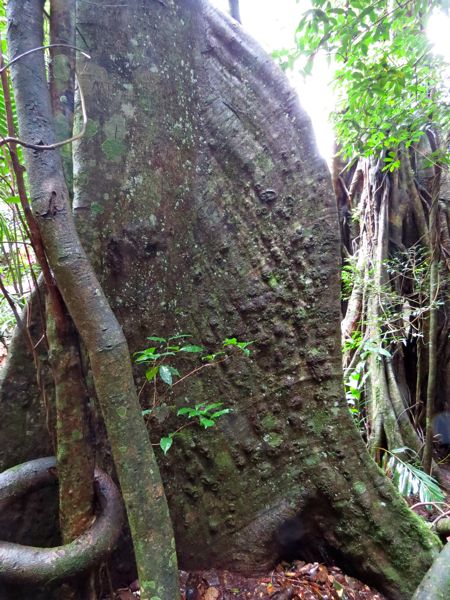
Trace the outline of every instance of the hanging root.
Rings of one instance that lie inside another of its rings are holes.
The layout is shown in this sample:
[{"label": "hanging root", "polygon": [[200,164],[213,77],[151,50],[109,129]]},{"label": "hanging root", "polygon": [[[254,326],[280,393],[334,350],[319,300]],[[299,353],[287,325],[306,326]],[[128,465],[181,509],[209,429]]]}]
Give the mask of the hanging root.
[{"label": "hanging root", "polygon": [[[63,579],[82,573],[108,556],[114,547],[121,532],[123,521],[122,503],[119,491],[109,476],[101,470],[95,469],[95,489],[100,511],[92,525],[82,534],[69,544],[52,548],[33,547],[9,542],[0,542],[0,578],[17,583],[40,584]],[[0,508],[4,506],[25,493],[56,482],[56,461],[53,456],[30,461],[7,470],[0,475]]]}]

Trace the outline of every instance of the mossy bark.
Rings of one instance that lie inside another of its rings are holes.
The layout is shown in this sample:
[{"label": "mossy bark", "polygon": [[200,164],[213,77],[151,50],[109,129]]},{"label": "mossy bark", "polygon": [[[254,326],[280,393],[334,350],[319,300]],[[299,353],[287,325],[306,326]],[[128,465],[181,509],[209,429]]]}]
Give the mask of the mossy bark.
[{"label": "mossy bark", "polygon": [[450,596],[450,545],[448,542],[429,570],[411,600],[447,600]]},{"label": "mossy bark", "polygon": [[[222,365],[179,387],[169,404],[221,399],[234,411],[212,431],[184,430],[165,459],[160,459],[174,521],[180,562],[187,569],[218,566],[250,572],[266,570],[283,554],[334,560],[398,598],[410,595],[440,544],[414,517],[367,456],[348,415],[342,393],[339,328],[339,276],[337,216],[329,176],[312,138],[310,123],[278,68],[240,28],[203,3],[193,1],[155,6],[145,15],[137,5],[114,10],[105,21],[93,7],[85,6],[79,16],[80,40],[94,57],[83,65],[82,83],[91,120],[90,135],[77,145],[74,207],[78,225],[133,350],[144,347],[147,335],[189,332],[212,350],[226,335],[255,340],[254,360]],[[153,441],[179,426],[170,407],[150,423]],[[126,35],[112,39],[106,33],[113,20]],[[152,403],[151,392],[144,392],[142,401]]]},{"label": "mossy bark", "polygon": [[69,331],[55,331],[55,325],[49,316],[48,327],[48,335],[51,355],[52,373],[55,379],[57,459],[58,467],[60,503],[60,520],[63,542],[67,543],[82,533],[92,517],[94,459],[90,436],[88,420],[88,398],[81,369],[78,339],[71,322]]},{"label": "mossy bark", "polygon": [[[339,318],[339,230],[337,213],[327,166],[316,150],[310,122],[282,73],[240,27],[199,0],[152,2],[145,12],[136,1],[105,11],[83,2],[78,15],[79,44],[93,56],[79,67],[90,120],[86,137],[75,148],[74,208],[79,231],[133,352],[144,347],[148,335],[187,332],[213,350],[228,335],[254,341],[253,360],[226,362],[178,386],[164,412],[149,424],[153,443],[180,425],[171,406],[208,400],[223,401],[232,411],[210,432],[188,427],[175,439],[174,446],[159,462],[166,486],[181,565],[187,569],[221,567],[252,573],[265,571],[283,556],[334,561],[396,599],[409,598],[441,546],[438,541],[412,513],[368,456],[349,415],[342,390]],[[144,383],[144,373],[137,369],[138,383]],[[144,407],[152,400],[143,393]]]},{"label": "mossy bark", "polygon": [[[49,65],[49,84],[56,137],[58,141],[68,139],[72,136],[74,113],[75,75],[75,52],[73,48],[75,41],[75,24],[76,2],[61,0],[51,0],[50,7],[50,43],[56,45],[50,49],[51,59]],[[68,144],[60,148],[66,181],[70,194],[72,194],[72,146]],[[63,47],[62,44],[73,47]]]},{"label": "mossy bark", "polygon": [[[176,599],[179,595],[178,576],[170,518],[159,473],[140,412],[131,371],[128,347],[121,328],[112,311],[87,258],[74,227],[68,193],[59,152],[54,150],[34,151],[25,152],[33,213],[39,226],[49,264],[53,271],[59,290],[89,354],[95,388],[102,411],[126,508],[133,540],[141,587],[141,599],[148,600],[157,593],[164,600]],[[33,52],[14,63],[11,70],[17,109],[20,135],[35,144],[51,144],[56,141],[43,52]],[[8,38],[11,55],[15,57],[42,45],[43,29],[43,1],[29,0],[25,2],[9,2],[8,7]]]}]

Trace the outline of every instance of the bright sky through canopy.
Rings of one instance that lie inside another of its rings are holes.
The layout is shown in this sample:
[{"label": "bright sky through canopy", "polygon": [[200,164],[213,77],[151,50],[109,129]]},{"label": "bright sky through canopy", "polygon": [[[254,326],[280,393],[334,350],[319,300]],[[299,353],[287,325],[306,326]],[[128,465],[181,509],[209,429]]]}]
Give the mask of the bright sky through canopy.
[{"label": "bright sky through canopy", "polygon": [[[275,50],[292,47],[294,43],[294,34],[302,13],[310,7],[309,0],[280,0],[276,3],[272,0],[240,0],[240,8],[243,26],[269,53]],[[333,153],[333,146],[334,138],[331,126],[328,121],[328,116],[334,108],[334,98],[331,84],[332,74],[327,65],[325,58],[320,56],[316,59],[312,75],[305,80],[296,71],[288,71],[287,74],[293,86],[297,89],[302,106],[306,109],[312,120],[319,150],[326,159],[330,160]],[[440,12],[431,16],[427,30],[430,38],[433,42],[435,51],[443,56],[450,62],[450,17]],[[210,0],[213,4],[225,12],[229,10],[229,0]]]},{"label": "bright sky through canopy", "polygon": [[433,43],[435,52],[441,55],[450,63],[450,17],[440,12],[435,12],[429,19],[427,30],[429,38]]},{"label": "bright sky through canopy", "polygon": [[[272,0],[240,0],[240,7],[241,16],[244,28],[269,52],[283,48],[294,47],[294,34],[302,14],[311,4],[306,0],[280,0],[276,3]],[[333,96],[330,84],[331,73],[327,67],[326,61],[319,58],[314,67],[314,75],[305,79],[293,71],[288,71],[287,74],[293,86],[297,89],[301,103],[310,116],[313,124],[319,150],[324,157],[328,159],[332,157],[334,140],[332,129],[328,121],[328,117],[334,106]],[[229,7],[228,0],[211,0],[212,4],[227,12]]]}]

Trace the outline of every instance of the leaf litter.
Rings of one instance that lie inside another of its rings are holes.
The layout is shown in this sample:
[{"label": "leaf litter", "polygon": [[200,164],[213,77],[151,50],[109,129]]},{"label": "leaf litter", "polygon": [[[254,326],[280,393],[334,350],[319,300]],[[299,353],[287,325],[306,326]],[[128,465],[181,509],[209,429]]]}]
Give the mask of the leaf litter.
[{"label": "leaf litter", "polygon": [[[318,563],[307,563],[303,561],[296,561],[292,563],[281,563],[268,575],[257,577],[245,577],[236,573],[215,570],[188,572],[180,571],[180,590],[182,600],[385,600],[384,596],[357,580],[343,573],[339,568]],[[114,600],[132,600],[140,597],[137,581],[128,588],[117,590]]]}]

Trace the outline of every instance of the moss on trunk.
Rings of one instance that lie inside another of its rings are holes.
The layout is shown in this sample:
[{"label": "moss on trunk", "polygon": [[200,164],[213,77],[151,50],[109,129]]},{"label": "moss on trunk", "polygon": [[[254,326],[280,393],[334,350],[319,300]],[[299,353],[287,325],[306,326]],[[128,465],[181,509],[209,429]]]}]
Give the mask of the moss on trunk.
[{"label": "moss on trunk", "polygon": [[[211,432],[188,428],[177,439],[167,457],[159,456],[175,530],[180,564],[187,569],[217,567],[260,573],[284,556],[334,560],[350,572],[375,585],[395,599],[409,598],[440,548],[439,541],[416,518],[368,456],[348,413],[342,387],[339,321],[339,230],[337,213],[327,166],[317,153],[309,120],[285,78],[272,61],[239,27],[200,1],[152,3],[145,12],[137,1],[99,13],[98,6],[82,3],[79,14],[79,43],[93,58],[79,67],[89,115],[88,135],[75,148],[74,207],[79,231],[133,352],[144,347],[148,335],[188,332],[212,350],[226,335],[254,341],[254,359],[225,363],[177,387],[160,419],[149,422],[153,442],[179,425],[170,406],[209,400],[222,401],[233,410]],[[142,371],[136,370],[139,385],[145,381]],[[153,399],[143,394],[144,407]]]}]

